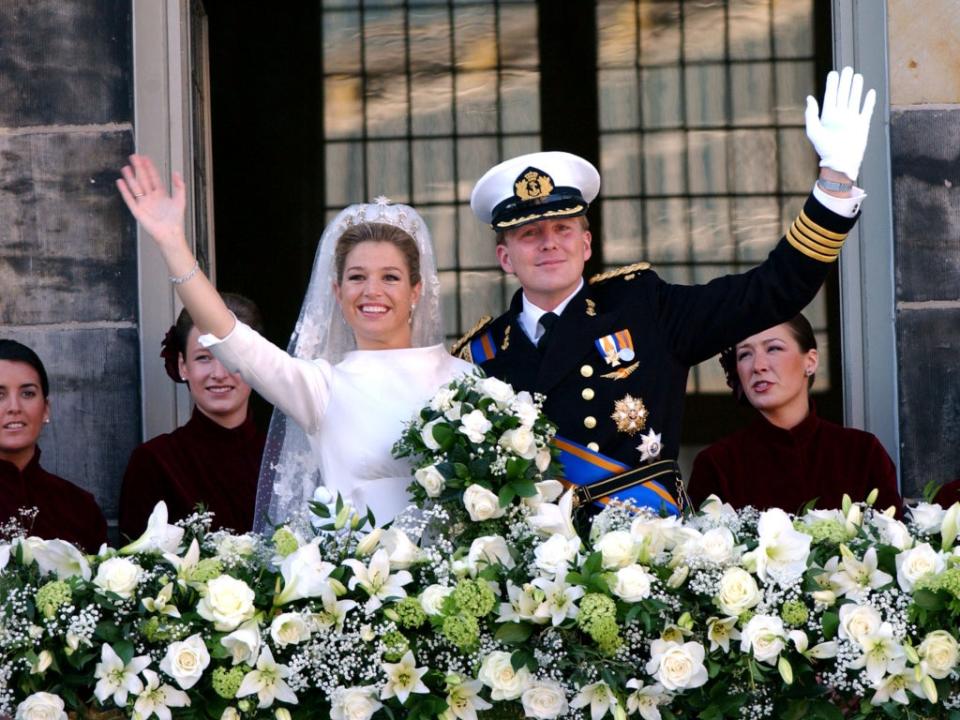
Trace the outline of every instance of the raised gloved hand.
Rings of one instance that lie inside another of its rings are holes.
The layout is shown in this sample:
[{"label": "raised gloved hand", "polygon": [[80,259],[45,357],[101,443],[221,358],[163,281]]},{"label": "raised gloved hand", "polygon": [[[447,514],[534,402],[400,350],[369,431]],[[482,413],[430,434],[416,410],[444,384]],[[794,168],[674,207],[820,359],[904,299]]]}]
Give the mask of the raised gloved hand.
[{"label": "raised gloved hand", "polygon": [[876,92],[872,89],[868,91],[861,107],[861,100],[863,88],[863,76],[855,73],[851,67],[845,67],[841,72],[831,71],[827,77],[822,114],[814,97],[808,95],[805,117],[807,135],[820,157],[820,167],[826,167],[847,175],[851,181],[856,180],[866,147],[870,121],[876,100]]}]

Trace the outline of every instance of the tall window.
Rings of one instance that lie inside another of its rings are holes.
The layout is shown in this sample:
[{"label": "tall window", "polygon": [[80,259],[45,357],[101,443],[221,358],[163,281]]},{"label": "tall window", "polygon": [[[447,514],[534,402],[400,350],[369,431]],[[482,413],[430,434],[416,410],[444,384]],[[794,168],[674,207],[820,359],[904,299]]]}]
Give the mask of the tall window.
[{"label": "tall window", "polygon": [[323,0],[324,123],[326,164],[326,207],[329,218],[348,203],[381,195],[413,205],[422,213],[434,236],[444,295],[448,334],[453,338],[471,326],[481,314],[499,314],[513,289],[496,264],[491,233],[478,223],[469,209],[469,194],[476,179],[502,158],[540,149],[538,18],[537,5],[529,0],[469,1],[401,0]]}]

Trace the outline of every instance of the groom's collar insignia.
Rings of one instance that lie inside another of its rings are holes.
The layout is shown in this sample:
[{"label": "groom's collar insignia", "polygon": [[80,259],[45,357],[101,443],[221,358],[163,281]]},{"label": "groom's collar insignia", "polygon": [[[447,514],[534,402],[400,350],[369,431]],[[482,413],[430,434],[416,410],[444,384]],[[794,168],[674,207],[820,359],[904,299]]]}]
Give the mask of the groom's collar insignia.
[{"label": "groom's collar insignia", "polygon": [[592,317],[596,317],[596,304],[594,300],[590,298],[585,299],[586,305],[586,315]]}]

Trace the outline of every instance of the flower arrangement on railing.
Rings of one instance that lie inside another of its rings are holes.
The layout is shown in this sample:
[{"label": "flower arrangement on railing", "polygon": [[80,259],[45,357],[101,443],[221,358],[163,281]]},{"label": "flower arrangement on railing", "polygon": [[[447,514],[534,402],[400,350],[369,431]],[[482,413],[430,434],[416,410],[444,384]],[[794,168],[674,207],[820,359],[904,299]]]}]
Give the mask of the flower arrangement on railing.
[{"label": "flower arrangement on railing", "polygon": [[541,415],[538,399],[494,381],[469,376],[443,389],[407,428],[396,451],[415,456],[414,508],[387,528],[368,528],[366,519],[339,500],[316,505],[316,533],[280,527],[271,539],[209,531],[209,517],[200,514],[172,527],[161,504],[143,537],[127,547],[88,557],[67,543],[20,537],[0,547],[0,712],[28,720],[59,720],[68,714],[146,718],[330,718],[337,720],[384,718],[645,718],[960,718],[957,632],[960,612],[959,506],[919,505],[906,524],[866,503],[846,503],[841,510],[810,510],[793,517],[781,511],[734,510],[714,498],[692,518],[663,518],[630,506],[610,506],[594,516],[585,538],[576,533],[571,497],[556,480],[549,443],[554,429]]}]

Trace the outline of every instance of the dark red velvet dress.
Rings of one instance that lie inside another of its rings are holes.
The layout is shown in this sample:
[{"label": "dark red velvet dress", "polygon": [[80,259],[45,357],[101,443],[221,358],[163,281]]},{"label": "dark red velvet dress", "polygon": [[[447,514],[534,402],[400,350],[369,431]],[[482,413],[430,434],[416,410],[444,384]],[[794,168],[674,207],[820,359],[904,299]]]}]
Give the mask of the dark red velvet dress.
[{"label": "dark red velvet dress", "polygon": [[933,501],[945,508],[949,507],[956,502],[960,502],[960,478],[946,484],[940,487]]},{"label": "dark red velvet dress", "polygon": [[762,509],[779,507],[789,512],[796,512],[809,501],[817,497],[817,508],[839,508],[844,492],[856,501],[863,500],[873,488],[878,488],[879,495],[874,507],[882,510],[894,504],[900,513],[902,505],[897,488],[895,466],[875,435],[860,430],[842,427],[817,417],[812,408],[807,418],[792,430],[785,430],[772,425],[761,416],[752,425],[721,440],[699,453],[695,459],[688,490],[691,499],[697,507],[711,492],[737,508],[749,505]]},{"label": "dark red velvet dress", "polygon": [[31,527],[27,529],[27,534],[47,539],[60,539],[68,541],[90,553],[95,553],[107,539],[107,525],[101,510],[92,494],[68,481],[44,470],[40,465],[40,448],[37,447],[33,457],[22,472],[11,462],[0,460],[0,522],[6,522],[9,518],[17,516],[21,507],[37,507],[39,511]]},{"label": "dark red velvet dress", "polygon": [[149,516],[157,502],[164,500],[168,507],[170,523],[194,513],[198,502],[214,513],[214,528],[228,528],[239,532],[252,529],[257,482],[266,435],[257,430],[249,413],[243,424],[233,429],[223,428],[195,409],[189,422],[171,433],[158,436],[139,446],[133,451],[123,478],[119,507],[119,528],[122,536],[134,539],[143,533]]}]

